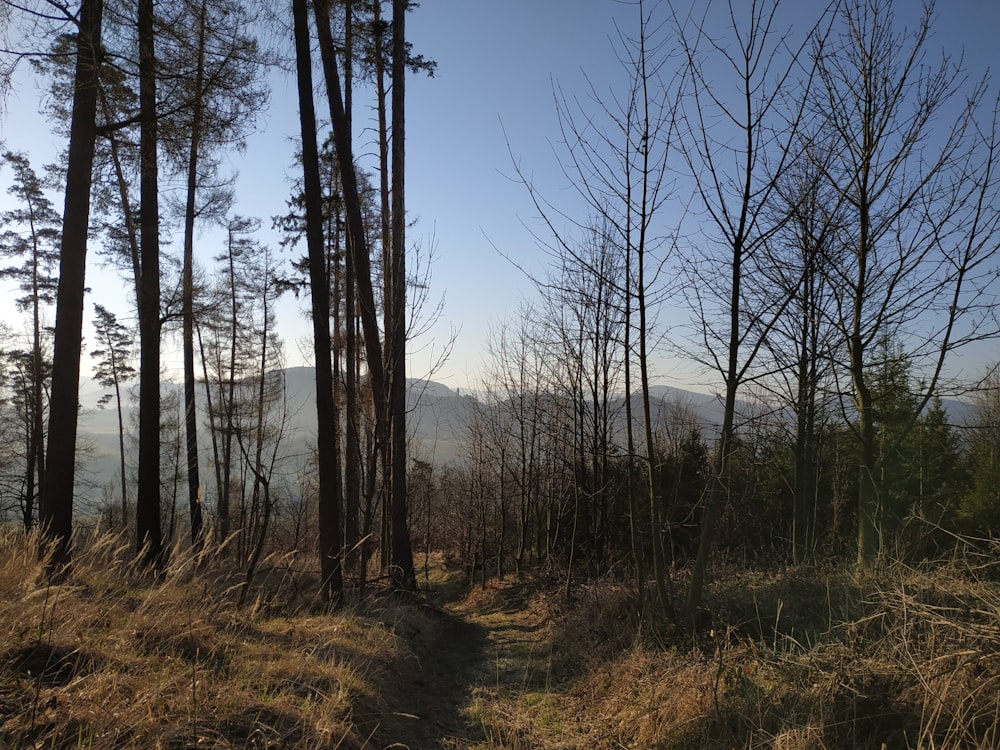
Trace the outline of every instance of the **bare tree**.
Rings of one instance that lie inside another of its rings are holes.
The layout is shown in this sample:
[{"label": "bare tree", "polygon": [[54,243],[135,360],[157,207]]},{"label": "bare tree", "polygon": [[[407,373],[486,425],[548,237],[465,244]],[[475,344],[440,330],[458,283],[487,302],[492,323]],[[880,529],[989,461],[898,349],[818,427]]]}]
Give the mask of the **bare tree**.
[{"label": "bare tree", "polygon": [[546,355],[536,310],[526,305],[510,323],[498,327],[492,332],[489,344],[491,359],[489,378],[492,390],[498,395],[496,407],[509,411],[513,442],[511,446],[512,482],[516,488],[516,530],[514,560],[515,570],[519,574],[532,552],[537,558],[542,553],[534,543],[533,532],[539,501],[539,447],[544,426],[542,422],[543,382]]},{"label": "bare tree", "polygon": [[[795,415],[786,430],[794,459],[794,475],[789,482],[792,494],[791,525],[791,557],[800,563],[812,556],[818,539],[815,522],[821,510],[817,503],[821,470],[822,432],[835,411],[831,393],[832,350],[837,339],[831,322],[834,293],[824,269],[827,264],[837,265],[844,239],[839,199],[824,177],[831,150],[804,133],[792,166],[779,180],[773,208],[778,223],[784,223],[762,250],[767,262],[754,265],[764,283],[757,282],[772,297],[775,308],[788,296],[792,299],[766,336],[763,350],[758,359],[755,383],[763,397],[772,400],[777,411]],[[779,419],[776,426],[787,423]]]},{"label": "bare tree", "polygon": [[903,440],[931,399],[941,389],[947,355],[967,344],[998,333],[991,292],[1000,218],[996,173],[998,141],[996,107],[985,107],[985,83],[966,85],[967,75],[947,54],[932,62],[929,49],[934,4],[926,4],[913,28],[899,30],[889,0],[851,1],[840,4],[838,33],[828,49],[817,54],[821,86],[811,100],[823,138],[834,153],[825,177],[843,203],[847,226],[854,228],[839,264],[825,264],[831,286],[840,291],[834,320],[846,348],[847,367],[838,374],[845,379],[859,452],[858,564],[871,567],[882,548],[879,454],[874,417],[878,397],[872,386],[872,368],[879,366],[877,349],[881,340],[899,341],[910,369],[923,385],[898,439]]},{"label": "bare tree", "polygon": [[597,218],[570,253],[562,253],[553,259],[555,266],[547,279],[538,285],[546,301],[537,308],[536,332],[546,341],[551,355],[543,363],[552,395],[566,406],[572,428],[566,436],[567,458],[576,477],[569,560],[571,570],[579,551],[586,551],[586,560],[599,568],[606,562],[617,488],[612,484],[610,467],[617,422],[622,403],[623,373],[624,300],[622,292],[627,282],[624,255],[612,238],[609,222]]},{"label": "bare tree", "polygon": [[[656,305],[664,290],[653,291],[669,245],[661,219],[671,194],[671,169],[669,161],[674,133],[675,87],[669,73],[670,52],[664,24],[656,20],[656,11],[639,2],[637,6],[637,30],[632,34],[618,29],[616,46],[628,83],[623,93],[602,94],[591,85],[591,100],[596,101],[602,117],[598,118],[555,90],[564,151],[563,168],[586,208],[587,219],[574,219],[542,197],[515,161],[515,168],[543,219],[550,238],[542,242],[556,257],[565,257],[593,276],[602,271],[580,253],[580,246],[558,224],[563,219],[583,232],[596,219],[610,244],[621,252],[621,278],[608,279],[611,291],[622,307],[623,384],[628,393],[634,385],[633,365],[638,364],[645,456],[639,456],[633,432],[632,401],[626,398],[629,515],[640,617],[643,609],[644,566],[640,549],[638,522],[643,501],[650,510],[656,540],[662,527],[655,498],[655,470],[651,453],[653,442],[652,414],[649,404],[649,351]],[[653,571],[662,612],[672,618],[672,602],[662,548],[654,543],[652,553]],[[633,461],[641,457],[646,470],[643,485],[633,482]]]},{"label": "bare tree", "polygon": [[[767,262],[763,249],[785,219],[768,210],[782,176],[791,161],[811,76],[807,67],[804,83],[795,78],[815,31],[797,39],[778,25],[779,0],[755,0],[743,15],[731,1],[721,22],[732,31],[725,39],[714,36],[706,14],[692,25],[674,16],[685,57],[685,93],[680,118],[680,149],[694,187],[698,213],[706,217],[705,235],[713,241],[688,266],[689,282],[685,284],[704,364],[720,375],[725,387],[722,422],[712,482],[705,501],[700,541],[687,600],[688,615],[699,605],[716,524],[727,489],[728,463],[735,448],[737,395],[771,329],[791,300],[791,293],[778,301],[760,294],[761,287],[746,281],[752,278],[757,264]],[[732,76],[730,86],[709,77],[710,59]]]}]

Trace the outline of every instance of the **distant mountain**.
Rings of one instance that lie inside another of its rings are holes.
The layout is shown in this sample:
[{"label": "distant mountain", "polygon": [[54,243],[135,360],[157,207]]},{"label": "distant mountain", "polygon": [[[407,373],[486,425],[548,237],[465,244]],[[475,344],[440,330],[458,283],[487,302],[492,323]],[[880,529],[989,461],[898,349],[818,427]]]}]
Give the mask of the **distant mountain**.
[{"label": "distant mountain", "polygon": [[[447,386],[433,381],[409,380],[407,393],[408,423],[413,456],[418,459],[441,465],[451,462],[458,456],[469,412],[475,400],[468,396],[462,396]],[[293,431],[303,432],[311,437],[315,434],[316,423],[315,404],[315,377],[313,367],[294,367],[285,370],[286,390],[290,411],[294,416],[292,422]]]},{"label": "distant mountain", "polygon": [[[408,384],[407,404],[412,458],[443,466],[459,458],[469,414],[476,400],[470,396],[461,395],[447,386],[431,381],[410,380]],[[95,502],[101,499],[109,482],[117,482],[119,474],[119,452],[117,411],[113,402],[102,408],[95,406],[98,400],[107,390],[92,380],[81,385],[81,411],[78,430],[81,459],[78,463],[78,495]],[[316,433],[315,382],[314,369],[307,367],[292,367],[284,371],[288,416],[287,434],[284,443],[284,453],[288,456],[306,456],[312,451]],[[134,424],[137,408],[134,401],[130,401],[123,410],[126,430],[133,433],[126,446],[128,457],[134,459]],[[164,394],[180,394],[181,386],[175,383],[164,383]],[[203,417],[199,422],[203,436],[208,436]],[[203,390],[198,391],[199,408],[203,408]]]},{"label": "distant mountain", "polygon": [[[457,391],[435,381],[409,380],[407,401],[409,437],[412,458],[440,466],[460,460],[469,419],[478,402],[474,396]],[[118,427],[116,410],[113,403],[102,409],[93,406],[105,390],[92,381],[81,386],[81,401],[86,407],[81,412],[79,431],[81,444],[87,449],[79,463],[79,493],[95,500],[100,499],[108,482],[118,481]],[[722,420],[723,405],[721,396],[694,392],[658,384],[650,389],[654,422],[661,428],[699,426],[707,440],[712,440]],[[294,367],[284,370],[289,419],[285,450],[288,456],[305,456],[311,453],[316,431],[314,369],[307,367]],[[963,401],[948,399],[943,402],[952,424],[966,424],[972,408]],[[624,430],[624,398],[612,403],[612,412],[620,430]],[[631,396],[634,419],[641,419],[641,400],[637,393]],[[134,429],[134,402],[125,409],[126,429]],[[737,407],[744,418],[755,410],[745,402]],[[164,384],[164,393],[180,392],[180,384]],[[127,450],[134,456],[134,442]],[[203,394],[199,390],[199,404]]]}]

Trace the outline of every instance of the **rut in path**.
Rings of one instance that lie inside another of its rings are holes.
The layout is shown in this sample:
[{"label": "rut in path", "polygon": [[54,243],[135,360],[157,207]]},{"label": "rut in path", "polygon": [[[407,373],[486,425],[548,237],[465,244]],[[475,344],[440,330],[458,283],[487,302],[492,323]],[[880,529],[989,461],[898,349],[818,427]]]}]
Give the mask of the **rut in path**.
[{"label": "rut in path", "polygon": [[543,616],[525,607],[525,587],[513,586],[487,606],[463,603],[427,606],[429,626],[405,638],[415,661],[412,669],[401,675],[395,685],[387,686],[394,711],[383,719],[367,748],[408,748],[412,750],[468,750],[484,746],[487,731],[470,708],[510,691],[521,691],[540,688],[548,682],[546,623]]},{"label": "rut in path", "polygon": [[445,609],[430,608],[429,626],[405,637],[415,663],[407,665],[403,674],[390,676],[396,683],[384,687],[394,711],[384,717],[369,747],[376,748],[408,748],[412,750],[433,750],[439,748],[464,748],[475,738],[462,713],[469,703],[472,690],[481,676],[488,651],[488,637],[485,629]]}]

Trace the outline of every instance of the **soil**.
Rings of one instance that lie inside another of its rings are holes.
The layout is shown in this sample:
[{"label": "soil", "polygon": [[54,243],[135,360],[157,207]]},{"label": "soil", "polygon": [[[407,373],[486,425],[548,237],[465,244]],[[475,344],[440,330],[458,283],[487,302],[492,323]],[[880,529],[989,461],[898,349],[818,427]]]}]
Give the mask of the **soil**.
[{"label": "soil", "polygon": [[384,717],[366,747],[417,750],[471,750],[495,746],[496,734],[481,714],[494,714],[489,705],[503,696],[541,688],[549,682],[547,659],[547,620],[543,613],[532,610],[528,602],[529,591],[524,584],[511,584],[487,597],[480,592],[454,602],[432,592],[424,606],[428,626],[413,633],[401,633],[413,655],[409,660],[413,669],[402,672],[388,693],[392,711]]}]

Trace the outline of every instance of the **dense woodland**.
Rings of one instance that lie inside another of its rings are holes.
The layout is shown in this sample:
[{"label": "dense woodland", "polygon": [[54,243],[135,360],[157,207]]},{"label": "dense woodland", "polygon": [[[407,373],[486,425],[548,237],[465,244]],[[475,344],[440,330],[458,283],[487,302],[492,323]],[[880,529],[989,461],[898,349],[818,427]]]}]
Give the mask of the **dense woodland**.
[{"label": "dense woodland", "polygon": [[[940,51],[933,38],[935,10],[882,0],[846,0],[816,9],[808,27],[790,27],[779,2],[735,3],[688,11],[667,3],[637,3],[615,39],[622,86],[612,91],[556,92],[561,163],[577,194],[572,214],[535,189],[528,165],[514,164],[543,222],[536,237],[550,264],[521,309],[488,341],[488,376],[467,410],[460,457],[444,465],[408,456],[406,350],[427,286],[405,232],[405,80],[435,71],[434,50],[413,50],[406,40],[407,0],[291,0],[291,7],[220,0],[83,0],[6,4],[6,73],[28,64],[48,87],[47,115],[69,144],[60,164],[35,168],[12,140],[2,159],[11,181],[0,241],[4,278],[17,287],[20,320],[7,320],[1,343],[0,510],[6,523],[38,529],[51,576],[72,572],[74,526],[128,529],[141,564],[157,572],[183,547],[225,555],[252,581],[262,556],[294,549],[318,556],[322,597],[333,606],[373,579],[415,588],[415,552],[444,551],[476,581],[539,570],[557,571],[565,585],[610,573],[631,585],[640,618],[679,623],[698,609],[713,562],[767,565],[846,559],[867,570],[891,560],[928,560],[987,545],[1000,523],[1000,379],[992,367],[961,365],[964,350],[987,351],[1000,332],[995,303],[1000,265],[997,90],[984,71],[964,69],[960,50]],[[268,75],[280,69],[297,81],[301,127],[297,172],[302,178],[282,217],[237,216],[223,154],[243,145],[268,94]],[[316,432],[307,455],[291,459],[282,341],[275,334],[275,300],[287,293],[309,295],[314,348]],[[121,468],[99,506],[75,503],[84,446],[77,446],[78,381],[93,368],[119,421]],[[683,403],[663,404],[650,374],[665,355],[699,365],[720,397],[721,420],[708,424]],[[99,262],[116,268],[134,291],[130,307],[115,310],[85,294],[83,269]],[[183,389],[164,392],[160,349],[169,336],[184,347]],[[203,226],[225,236],[208,268],[194,261]],[[261,223],[271,221],[298,261],[259,240]],[[666,309],[685,312],[686,325],[659,325]],[[94,309],[93,330],[84,330],[83,306]],[[135,424],[122,417],[136,393]],[[364,101],[365,134],[353,124]]]}]

